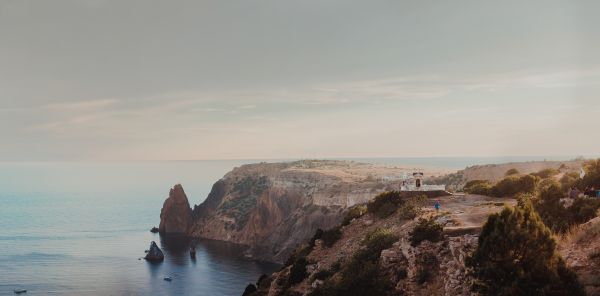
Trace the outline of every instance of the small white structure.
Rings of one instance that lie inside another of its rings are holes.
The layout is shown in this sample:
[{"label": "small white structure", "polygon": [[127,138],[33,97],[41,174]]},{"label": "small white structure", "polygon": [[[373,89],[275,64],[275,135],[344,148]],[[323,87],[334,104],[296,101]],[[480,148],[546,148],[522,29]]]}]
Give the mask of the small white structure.
[{"label": "small white structure", "polygon": [[446,190],[445,185],[428,185],[424,184],[424,174],[421,172],[414,172],[411,177],[405,175],[401,182],[400,187],[400,191],[435,191]]}]

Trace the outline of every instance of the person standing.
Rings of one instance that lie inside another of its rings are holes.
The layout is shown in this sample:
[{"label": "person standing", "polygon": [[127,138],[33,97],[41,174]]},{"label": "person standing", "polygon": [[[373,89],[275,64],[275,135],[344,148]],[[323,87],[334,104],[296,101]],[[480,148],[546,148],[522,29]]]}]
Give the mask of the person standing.
[{"label": "person standing", "polygon": [[439,211],[441,207],[441,204],[439,200],[436,200],[435,204],[434,205],[434,206],[436,210],[436,212],[440,212]]}]

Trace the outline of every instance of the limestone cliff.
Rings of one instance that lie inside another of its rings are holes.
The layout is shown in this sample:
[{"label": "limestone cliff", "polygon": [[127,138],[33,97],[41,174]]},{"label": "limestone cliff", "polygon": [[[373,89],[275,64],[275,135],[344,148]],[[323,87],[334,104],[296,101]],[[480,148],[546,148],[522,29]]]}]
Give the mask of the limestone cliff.
[{"label": "limestone cliff", "polygon": [[[235,169],[216,182],[206,200],[201,204],[194,207],[192,225],[188,232],[191,237],[205,238],[232,242],[249,246],[247,256],[258,259],[279,262],[284,261],[298,244],[311,237],[318,228],[325,229],[331,228],[339,224],[347,207],[367,201],[385,190],[397,189],[399,183],[398,178],[404,173],[409,173],[418,169],[414,168],[389,167],[345,161],[306,161],[284,163],[264,163],[244,165]],[[445,173],[429,171],[432,175]]]},{"label": "limestone cliff", "polygon": [[187,234],[192,223],[192,213],[188,199],[181,185],[177,183],[170,191],[169,196],[165,201],[161,210],[160,219],[159,232],[162,234],[166,234],[170,233],[175,234]]}]

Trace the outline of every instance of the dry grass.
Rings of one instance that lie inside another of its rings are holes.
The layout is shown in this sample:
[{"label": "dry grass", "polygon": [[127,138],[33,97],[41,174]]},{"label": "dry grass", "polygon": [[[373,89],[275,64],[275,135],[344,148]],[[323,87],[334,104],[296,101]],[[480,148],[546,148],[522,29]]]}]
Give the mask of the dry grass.
[{"label": "dry grass", "polygon": [[600,217],[595,218],[584,224],[574,226],[568,231],[563,235],[557,237],[557,241],[560,244],[573,244],[587,241],[596,237],[600,235]]}]

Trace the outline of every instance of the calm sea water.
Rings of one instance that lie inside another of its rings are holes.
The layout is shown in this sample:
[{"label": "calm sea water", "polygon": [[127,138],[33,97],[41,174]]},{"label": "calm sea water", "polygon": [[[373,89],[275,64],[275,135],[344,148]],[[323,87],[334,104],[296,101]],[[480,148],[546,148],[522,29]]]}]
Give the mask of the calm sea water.
[{"label": "calm sea water", "polygon": [[[251,161],[188,161],[180,162],[92,163],[0,163],[0,295],[13,295],[13,289],[24,287],[29,295],[240,295],[246,285],[255,281],[263,273],[268,273],[278,269],[277,265],[250,261],[244,258],[240,246],[214,241],[200,241],[197,247],[197,257],[194,262],[188,257],[186,241],[161,241],[159,236],[149,232],[150,227],[158,225],[160,210],[170,188],[177,183],[182,183],[192,204],[198,204],[206,197],[213,183],[234,167]],[[420,158],[384,159],[359,159],[357,160],[393,164],[415,164],[459,168],[474,164],[513,161],[520,159],[464,158]],[[154,239],[166,253],[166,260],[156,265],[139,259]],[[173,282],[164,281],[163,276],[172,276]]]}]

